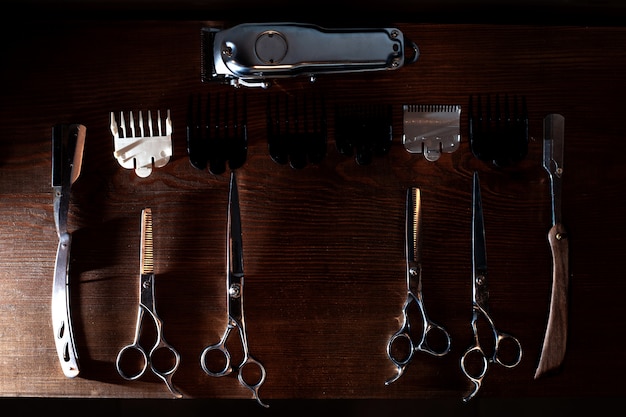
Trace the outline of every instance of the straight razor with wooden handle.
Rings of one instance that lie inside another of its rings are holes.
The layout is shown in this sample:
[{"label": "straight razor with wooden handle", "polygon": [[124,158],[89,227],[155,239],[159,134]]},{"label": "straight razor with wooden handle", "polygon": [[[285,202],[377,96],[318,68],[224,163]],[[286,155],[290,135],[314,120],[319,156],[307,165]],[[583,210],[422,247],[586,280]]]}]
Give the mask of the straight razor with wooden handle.
[{"label": "straight razor with wooden handle", "polygon": [[568,254],[568,237],[561,218],[561,198],[563,167],[564,141],[564,116],[557,114],[550,114],[544,118],[544,133],[543,166],[550,176],[550,182],[552,213],[552,226],[547,235],[552,253],[553,265],[553,279],[549,315],[540,358],[534,377],[536,379],[548,372],[558,369],[561,365],[564,359],[567,341],[568,319],[568,289],[569,285]]}]

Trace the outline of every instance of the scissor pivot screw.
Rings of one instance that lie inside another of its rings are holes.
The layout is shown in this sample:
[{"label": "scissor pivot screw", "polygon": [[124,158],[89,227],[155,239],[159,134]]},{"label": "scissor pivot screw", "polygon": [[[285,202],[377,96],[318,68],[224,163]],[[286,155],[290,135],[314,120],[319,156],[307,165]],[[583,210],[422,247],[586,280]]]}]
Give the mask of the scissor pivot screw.
[{"label": "scissor pivot screw", "polygon": [[409,274],[412,276],[417,276],[418,274],[418,269],[414,267],[411,267],[409,270]]},{"label": "scissor pivot screw", "polygon": [[229,288],[229,296],[232,298],[239,298],[241,295],[241,285],[237,283],[233,283]]},{"label": "scissor pivot screw", "polygon": [[561,240],[563,240],[567,238],[567,234],[565,233],[556,233],[555,238],[560,241]]},{"label": "scissor pivot screw", "polygon": [[149,281],[145,281],[142,283],[142,287],[145,289],[146,289],[150,287],[150,283]]},{"label": "scissor pivot screw", "polygon": [[483,275],[478,275],[476,278],[476,284],[479,285],[479,286],[484,284],[485,282],[485,276]]}]

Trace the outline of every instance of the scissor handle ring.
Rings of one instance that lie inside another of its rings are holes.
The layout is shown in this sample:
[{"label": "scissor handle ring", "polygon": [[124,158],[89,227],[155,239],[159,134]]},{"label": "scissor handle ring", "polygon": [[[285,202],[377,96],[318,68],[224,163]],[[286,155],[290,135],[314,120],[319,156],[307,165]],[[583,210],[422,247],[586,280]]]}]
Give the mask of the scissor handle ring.
[{"label": "scissor handle ring", "polygon": [[[240,383],[256,393],[258,389],[264,382],[266,378],[266,371],[263,365],[259,362],[253,358],[249,356],[247,361],[240,365],[238,375],[238,379]],[[248,383],[245,378],[243,374],[245,367],[255,366],[259,369],[261,373],[258,381],[252,384]]]},{"label": "scissor handle ring", "polygon": [[[142,376],[145,372],[148,366],[148,362],[149,362],[147,354],[141,346],[135,343],[124,346],[118,353],[116,360],[116,370],[120,376],[127,380],[136,380]],[[121,364],[121,360],[124,354],[131,350],[138,351],[141,355],[143,362],[143,367],[135,374],[129,375],[122,370]]]},{"label": "scissor handle ring", "polygon": [[[260,398],[258,393],[259,389],[264,382],[266,378],[266,371],[263,365],[259,362],[250,356],[248,356],[247,360],[242,363],[239,368],[238,375],[238,379],[241,385],[247,388],[252,392],[254,397],[260,405],[267,408],[269,406],[262,402]],[[253,384],[248,383],[245,379],[243,374],[244,370],[247,366],[257,366],[260,370],[261,373],[258,381]]]},{"label": "scissor handle ring", "polygon": [[[200,359],[201,366],[204,371],[209,375],[215,377],[219,377],[227,375],[232,372],[231,361],[231,356],[229,352],[225,347],[223,343],[217,343],[219,344],[212,345],[205,348],[202,353]],[[207,365],[207,354],[212,351],[218,351],[223,354],[225,359],[225,363],[223,369],[217,372],[211,371]]]},{"label": "scissor handle ring", "polygon": [[[521,362],[522,356],[522,349],[521,344],[517,338],[509,334],[505,333],[497,333],[496,343],[493,360],[497,363],[507,368],[512,368],[516,366]],[[517,355],[514,361],[510,363],[504,362],[499,358],[500,350],[500,343],[504,340],[511,340],[515,343],[517,350]]]},{"label": "scissor handle ring", "polygon": [[171,346],[163,340],[153,348],[150,353],[149,357],[153,358],[156,352],[162,350],[166,350],[172,354],[174,358],[174,362],[172,366],[168,369],[164,370],[159,369],[154,366],[154,361],[152,360],[149,361],[152,372],[159,376],[166,377],[175,373],[179,366],[181,358],[179,353]]},{"label": "scissor handle ring", "polygon": [[[387,344],[387,355],[390,360],[398,367],[403,367],[407,365],[411,360],[415,352],[415,346],[409,334],[403,329],[393,335],[389,340]],[[398,360],[392,353],[392,348],[395,342],[401,338],[407,340],[409,345],[409,350],[406,358],[402,360]]]},{"label": "scissor handle ring", "polygon": [[[422,340],[417,347],[418,350],[428,353],[434,356],[439,357],[446,355],[450,351],[451,345],[451,339],[450,335],[446,329],[439,325],[428,320],[424,331]],[[431,347],[428,341],[428,334],[433,331],[442,334],[446,340],[446,346],[440,350],[436,350]]]}]

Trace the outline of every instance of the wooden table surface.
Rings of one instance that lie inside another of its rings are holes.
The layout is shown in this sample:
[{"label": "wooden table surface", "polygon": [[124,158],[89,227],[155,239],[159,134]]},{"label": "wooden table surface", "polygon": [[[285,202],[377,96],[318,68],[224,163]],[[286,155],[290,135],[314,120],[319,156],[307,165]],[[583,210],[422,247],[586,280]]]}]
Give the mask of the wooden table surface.
[{"label": "wooden table surface", "polygon": [[[520,339],[524,356],[517,368],[490,367],[478,397],[484,398],[621,396],[625,370],[623,318],[626,313],[624,272],[620,262],[626,248],[626,223],[623,101],[626,96],[626,28],[609,26],[410,23],[395,22],[395,26],[420,46],[420,60],[395,71],[371,74],[321,76],[313,85],[303,79],[280,81],[267,90],[247,89],[249,156],[238,172],[246,269],[245,308],[251,354],[266,366],[267,378],[259,393],[269,405],[275,399],[462,399],[471,386],[460,370],[459,358],[471,342],[471,196],[473,171],[480,173],[490,272],[491,313],[497,326]],[[137,311],[141,209],[153,209],[157,308],[164,323],[165,338],[181,353],[182,363],[173,379],[186,398],[250,399],[235,377],[211,378],[200,369],[201,349],[218,340],[225,326],[225,245],[228,172],[218,175],[192,167],[187,154],[185,128],[190,94],[242,94],[229,86],[200,83],[200,29],[216,22],[189,20],[66,19],[43,20],[11,30],[14,40],[3,46],[0,163],[0,396],[46,397],[172,398],[162,383],[149,373],[138,381],[125,381],[113,366],[119,349],[132,340]],[[274,162],[268,153],[264,105],[269,94],[299,95],[323,92],[330,108],[368,103],[391,104],[393,111],[393,142],[390,152],[363,166],[336,151],[332,111],[329,115],[327,152],[322,162],[297,169]],[[81,372],[74,380],[63,376],[55,350],[50,305],[57,239],[53,215],[51,177],[51,129],[56,123],[83,123],[87,131],[81,175],[72,188],[69,224],[73,235],[70,272],[71,306]],[[548,314],[551,288],[551,257],[546,234],[551,226],[548,176],[541,166],[544,115],[560,112],[565,118],[565,167],[563,183],[563,219],[571,237],[569,337],[564,365],[557,373],[534,380]],[[428,316],[448,329],[452,338],[452,351],[441,359],[418,352],[403,376],[389,387],[383,383],[396,372],[386,355],[386,342],[399,326],[405,297],[404,208],[406,187],[421,188],[423,212],[423,290]],[[468,141],[467,108],[469,95],[501,93],[525,95],[529,111],[530,153],[518,165],[501,169],[473,157]],[[121,167],[113,156],[113,141],[109,126],[110,111],[171,110],[174,150],[170,162],[144,179]],[[405,150],[401,140],[403,104],[461,104],[461,148],[433,162]]]}]

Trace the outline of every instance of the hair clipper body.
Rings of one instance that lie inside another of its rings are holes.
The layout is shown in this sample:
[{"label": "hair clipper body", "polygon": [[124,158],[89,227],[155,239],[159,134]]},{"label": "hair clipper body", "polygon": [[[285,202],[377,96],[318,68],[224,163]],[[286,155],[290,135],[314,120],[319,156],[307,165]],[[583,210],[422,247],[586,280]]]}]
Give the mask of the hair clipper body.
[{"label": "hair clipper body", "polygon": [[343,73],[390,70],[398,69],[407,63],[415,62],[420,54],[417,46],[411,42],[409,44],[413,51],[411,57],[405,57],[405,39],[402,32],[396,28],[329,29],[310,24],[288,23],[249,23],[235,26],[227,29],[203,28],[201,37],[202,59],[201,77],[203,82],[218,82],[235,86],[261,87],[266,88],[270,86],[273,79],[308,76],[313,82],[318,74]]}]

